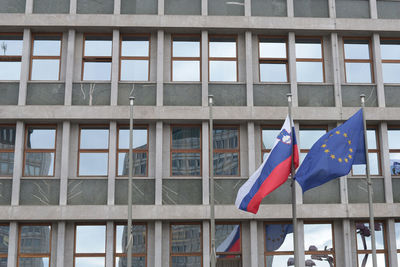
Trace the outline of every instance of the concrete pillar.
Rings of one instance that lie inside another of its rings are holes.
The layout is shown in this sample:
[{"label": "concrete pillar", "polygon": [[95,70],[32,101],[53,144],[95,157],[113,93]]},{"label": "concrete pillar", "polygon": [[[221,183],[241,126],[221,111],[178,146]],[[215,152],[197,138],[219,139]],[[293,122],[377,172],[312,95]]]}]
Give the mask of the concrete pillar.
[{"label": "concrete pillar", "polygon": [[208,205],[210,204],[209,199],[209,192],[210,188],[209,177],[210,173],[209,154],[209,128],[208,121],[206,121],[202,123],[202,173],[203,201],[203,205]]},{"label": "concrete pillar", "polygon": [[329,8],[329,17],[331,18],[335,18],[336,16],[336,9],[335,0],[328,0]]},{"label": "concrete pillar", "polygon": [[19,202],[20,180],[23,174],[22,172],[23,166],[24,141],[24,123],[21,121],[17,121],[16,126],[16,136],[14,154],[14,165],[13,172],[12,189],[11,206],[15,206],[19,204]]},{"label": "concrete pillar", "polygon": [[58,221],[57,234],[57,245],[56,262],[56,266],[59,267],[64,267],[65,250],[65,246],[66,228],[66,222],[62,221],[60,221],[59,223]]},{"label": "concrete pillar", "polygon": [[[344,262],[346,267],[351,267],[352,265],[352,246],[351,241],[353,237],[353,234],[351,230],[350,221],[349,219],[344,219],[342,220],[343,234],[343,243],[340,247],[342,251],[344,257],[343,262]],[[337,246],[335,249],[339,248]]]},{"label": "concrete pillar", "polygon": [[158,0],[158,15],[164,15],[164,0]]},{"label": "concrete pillar", "polygon": [[246,61],[246,78],[247,98],[247,106],[253,106],[253,62],[252,58],[253,58],[252,37],[252,32],[246,30],[245,35],[245,41]]},{"label": "concrete pillar", "polygon": [[209,267],[210,265],[210,248],[211,250],[210,243],[210,222],[208,221],[203,221],[203,230],[202,234],[203,242],[203,267]]},{"label": "concrete pillar", "polygon": [[67,192],[69,173],[70,168],[69,164],[70,146],[70,141],[71,125],[70,121],[63,121],[62,136],[61,159],[61,163],[60,186],[60,193],[59,206],[63,206],[67,205]]},{"label": "concrete pillar", "polygon": [[113,267],[114,265],[114,260],[113,256],[114,252],[114,225],[112,221],[108,221],[106,224],[106,262],[105,267]]},{"label": "concrete pillar", "polygon": [[244,0],[244,13],[246,17],[250,17],[251,15],[251,0]]},{"label": "concrete pillar", "polygon": [[117,106],[118,92],[119,70],[119,52],[120,44],[119,46],[120,40],[120,35],[119,30],[115,29],[114,31],[113,29],[113,35],[112,56],[112,64],[111,85],[111,106]]},{"label": "concrete pillar", "polygon": [[114,205],[115,201],[115,190],[116,168],[116,160],[115,160],[117,148],[117,124],[114,120],[110,122],[109,137],[109,147],[108,168],[108,202],[107,200],[108,205]]},{"label": "concrete pillar", "polygon": [[30,64],[30,55],[31,37],[31,33],[30,29],[24,29],[23,36],[23,45],[21,61],[21,70],[20,77],[19,90],[19,94],[18,105],[25,105],[26,103],[27,87],[27,82],[29,78]]},{"label": "concrete pillar", "polygon": [[332,61],[333,77],[334,85],[335,105],[336,107],[340,107],[342,106],[341,87],[341,80],[340,61],[339,50],[338,37],[337,33],[331,33],[331,45]]},{"label": "concrete pillar", "polygon": [[374,33],[372,37],[373,64],[374,68],[374,72],[375,82],[377,86],[377,91],[378,107],[385,107],[385,97],[384,88],[383,75],[381,58],[380,37],[378,33]]},{"label": "concrete pillar", "polygon": [[[298,205],[303,203],[303,194],[301,186],[296,182],[295,184],[296,186],[296,204]],[[301,142],[300,138],[299,129],[300,129],[299,122],[294,122],[295,132],[297,139],[299,149],[300,147],[300,143],[298,142]],[[299,152],[300,154],[300,151]]]},{"label": "concrete pillar", "polygon": [[378,18],[377,5],[377,0],[369,0],[370,8],[370,16],[372,19],[376,19]]},{"label": "concrete pillar", "polygon": [[157,121],[156,124],[156,135],[155,150],[156,148],[155,155],[155,204],[158,205],[162,205],[162,176],[163,164],[162,160],[163,148],[163,122],[161,121]]},{"label": "concrete pillar", "polygon": [[121,0],[114,0],[114,14],[117,15],[121,13]]},{"label": "concrete pillar", "polygon": [[388,145],[388,135],[387,131],[388,131],[387,123],[385,122],[381,122],[381,124],[379,128],[379,139],[381,140],[378,140],[381,145],[381,154],[380,152],[381,166],[382,174],[384,178],[384,187],[385,197],[386,203],[393,203],[393,195],[392,180],[390,168],[389,143]]},{"label": "concrete pillar", "polygon": [[397,251],[396,244],[396,236],[395,221],[392,217],[387,220],[387,227],[386,232],[388,249],[389,266],[394,267],[398,267]]},{"label": "concrete pillar", "polygon": [[294,1],[296,0],[287,0],[287,13],[288,17],[294,17]]},{"label": "concrete pillar", "polygon": [[154,258],[154,266],[163,266],[162,255],[162,242],[163,238],[162,233],[162,221],[156,221],[155,224],[155,238],[154,249],[155,253]]},{"label": "concrete pillar", "polygon": [[250,175],[256,170],[255,163],[255,154],[256,156],[255,147],[255,137],[254,122],[249,122],[247,123],[248,141],[248,175]]},{"label": "concrete pillar", "polygon": [[288,39],[288,59],[289,67],[290,85],[292,96],[292,102],[294,107],[298,107],[297,86],[297,81],[296,62],[295,41],[295,33],[293,32],[289,32]]},{"label": "concrete pillar", "polygon": [[258,240],[257,225],[257,221],[255,220],[251,220],[250,223],[250,242],[251,260],[251,267],[258,267]]},{"label": "concrete pillar", "polygon": [[297,248],[299,252],[299,256],[298,261],[295,266],[304,267],[305,260],[304,245],[304,223],[302,220],[298,220],[297,229],[298,236],[297,237]]},{"label": "concrete pillar", "polygon": [[201,12],[202,16],[207,16],[208,14],[208,0],[201,0]]},{"label": "concrete pillar", "polygon": [[32,14],[33,12],[33,0],[26,0],[26,3],[25,14]]},{"label": "concrete pillar", "polygon": [[[202,31],[201,34],[201,59],[202,65],[201,63],[201,68],[202,94],[202,106],[208,106],[208,54],[208,32],[206,31]],[[205,1],[206,2],[208,0],[203,0],[203,2]]]},{"label": "concrete pillar", "polygon": [[76,14],[77,12],[77,0],[70,0],[70,14]]},{"label": "concrete pillar", "polygon": [[[158,30],[157,33],[157,82],[156,86],[157,90],[156,97],[156,105],[158,106],[162,106],[163,104],[163,81],[164,69],[163,65],[164,59],[164,31],[162,30]],[[160,1],[159,4],[160,6]]]},{"label": "concrete pillar", "polygon": [[15,267],[17,266],[18,240],[18,226],[17,222],[11,222],[9,226],[9,234],[8,253],[7,266],[10,267]]},{"label": "concrete pillar", "polygon": [[72,94],[73,78],[75,50],[75,33],[76,33],[74,29],[70,29],[68,32],[68,37],[67,52],[66,63],[65,84],[65,105],[71,105],[72,101]]}]

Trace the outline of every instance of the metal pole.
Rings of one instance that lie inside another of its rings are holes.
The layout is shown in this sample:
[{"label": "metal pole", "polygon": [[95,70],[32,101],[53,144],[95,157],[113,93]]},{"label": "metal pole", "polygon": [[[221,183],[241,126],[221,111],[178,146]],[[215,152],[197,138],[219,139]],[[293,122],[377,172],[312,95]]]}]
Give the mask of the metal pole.
[{"label": "metal pole", "polygon": [[372,182],[370,176],[369,158],[368,151],[368,145],[367,132],[365,114],[364,107],[365,109],[365,96],[366,95],[362,94],[360,95],[361,101],[362,113],[363,117],[364,135],[365,152],[366,166],[366,172],[368,188],[369,213],[369,218],[370,222],[369,225],[371,236],[372,257],[373,263],[373,267],[377,267],[376,247],[375,230],[374,215],[373,206],[373,202],[372,195],[373,197],[372,186]]},{"label": "metal pole", "polygon": [[210,176],[209,174],[210,180],[210,228],[211,236],[210,234],[211,240],[211,250],[210,265],[211,267],[215,267],[216,266],[216,262],[215,239],[215,220],[214,189],[214,178],[213,174],[214,170],[213,165],[213,116],[212,112],[213,108],[213,95],[209,95],[208,97],[209,105],[209,129],[210,143],[209,154]]},{"label": "metal pole", "polygon": [[130,112],[129,145],[129,164],[128,193],[128,210],[127,233],[127,266],[131,267],[132,265],[132,210],[132,166],[133,160],[132,156],[133,136],[133,111],[134,101],[135,97],[133,95],[133,91],[130,97],[129,98],[130,108]]},{"label": "metal pole", "polygon": [[[297,242],[298,233],[297,226],[297,219],[296,198],[296,184],[294,178],[295,171],[294,160],[294,151],[292,151],[291,164],[291,177],[292,199],[292,213],[293,219],[292,223],[293,225],[293,234],[294,262],[294,266],[297,266],[299,262],[299,252]],[[287,94],[288,102],[288,113],[289,117],[291,134],[291,139],[293,143],[294,138],[293,137],[294,135],[292,121],[292,94]]]}]

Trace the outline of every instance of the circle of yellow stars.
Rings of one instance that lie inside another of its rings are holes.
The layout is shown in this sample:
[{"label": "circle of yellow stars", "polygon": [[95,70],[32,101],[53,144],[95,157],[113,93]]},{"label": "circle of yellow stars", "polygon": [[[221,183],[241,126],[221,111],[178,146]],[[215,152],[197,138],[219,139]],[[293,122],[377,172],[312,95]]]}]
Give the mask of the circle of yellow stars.
[{"label": "circle of yellow stars", "polygon": [[[321,148],[325,151],[323,152],[329,155],[329,156],[332,160],[336,160],[340,163],[348,163],[353,157],[354,151],[351,146],[352,144],[352,142],[349,137],[347,133],[343,133],[338,130],[329,135],[329,137],[328,138],[324,140],[324,142],[321,146]],[[344,137],[348,146],[347,151],[345,154],[345,155],[339,157],[339,156],[332,153],[327,144],[327,143],[331,137],[335,136],[333,135],[340,135]]]}]

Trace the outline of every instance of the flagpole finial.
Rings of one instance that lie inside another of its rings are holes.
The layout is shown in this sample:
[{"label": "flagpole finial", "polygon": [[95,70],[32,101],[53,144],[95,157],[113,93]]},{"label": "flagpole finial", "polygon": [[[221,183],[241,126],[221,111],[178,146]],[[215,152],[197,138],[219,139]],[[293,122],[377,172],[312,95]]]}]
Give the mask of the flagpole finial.
[{"label": "flagpole finial", "polygon": [[361,103],[364,104],[365,102],[365,94],[361,94],[360,96],[361,100]]},{"label": "flagpole finial", "polygon": [[214,96],[212,95],[208,95],[208,101],[209,105],[213,105],[213,100]]},{"label": "flagpole finial", "polygon": [[133,106],[133,105],[135,98],[132,94],[131,96],[129,96],[130,105]]},{"label": "flagpole finial", "polygon": [[292,95],[293,94],[289,93],[285,95],[287,96],[288,99],[288,102],[292,102]]}]

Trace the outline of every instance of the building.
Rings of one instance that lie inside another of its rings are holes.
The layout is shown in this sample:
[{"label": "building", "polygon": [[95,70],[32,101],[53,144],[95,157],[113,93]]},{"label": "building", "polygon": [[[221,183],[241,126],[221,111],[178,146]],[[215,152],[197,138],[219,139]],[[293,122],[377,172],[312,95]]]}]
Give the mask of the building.
[{"label": "building", "polygon": [[[287,114],[287,93],[293,93],[293,114],[302,158],[319,137],[351,116],[359,108],[361,92],[366,95],[369,148],[374,194],[378,257],[379,266],[397,267],[400,250],[400,114],[400,2],[395,0],[42,0],[0,0],[0,266],[80,266],[125,266],[124,230],[127,214],[127,192],[126,157],[128,150],[129,96],[133,89],[135,95],[134,122],[135,174],[133,186],[134,248],[134,266],[207,266],[210,258],[209,189],[209,119],[208,95],[214,95],[214,160],[217,232],[217,248],[240,226],[240,246],[227,252],[218,250],[218,266],[291,266],[293,252],[291,222],[291,190],[289,181],[266,198],[256,216],[239,211],[233,204],[237,190],[262,161]],[[308,266],[371,266],[367,197],[364,168],[357,167],[348,175],[302,194],[298,186],[298,201],[300,262]]]}]

